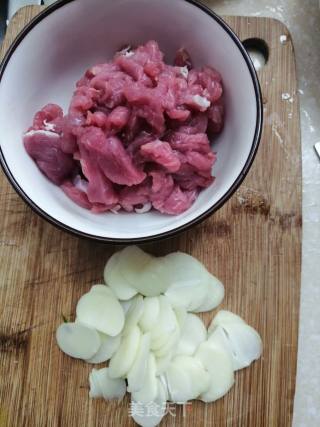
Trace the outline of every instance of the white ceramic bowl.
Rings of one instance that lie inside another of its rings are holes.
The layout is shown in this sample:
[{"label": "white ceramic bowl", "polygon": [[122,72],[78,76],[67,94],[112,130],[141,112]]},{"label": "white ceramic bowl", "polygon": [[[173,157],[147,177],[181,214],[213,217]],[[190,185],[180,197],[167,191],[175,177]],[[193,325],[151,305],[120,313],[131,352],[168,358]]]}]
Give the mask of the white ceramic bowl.
[{"label": "white ceramic bowl", "polygon": [[[260,88],[254,68],[248,55],[239,40],[223,20],[206,7],[192,0],[61,0],[49,7],[33,20],[20,34],[11,47],[2,64],[0,72],[0,157],[5,173],[16,190],[36,212],[55,225],[78,235],[108,242],[135,242],[170,236],[201,221],[221,207],[239,186],[251,166],[259,144],[262,125],[262,108]],[[107,60],[122,46],[127,44],[138,45],[150,39],[156,39],[165,53],[167,61],[172,61],[176,51],[183,46],[190,52],[196,66],[211,65],[218,69],[223,76],[227,116],[224,131],[213,144],[213,150],[217,152],[218,161],[214,167],[215,183],[201,193],[195,204],[184,214],[177,216],[168,216],[153,212],[141,215],[124,213],[117,215],[108,213],[96,215],[79,207],[66,197],[62,191],[46,179],[26,152],[22,142],[22,135],[30,124],[34,113],[50,101],[67,108],[76,81],[90,65]]]}]

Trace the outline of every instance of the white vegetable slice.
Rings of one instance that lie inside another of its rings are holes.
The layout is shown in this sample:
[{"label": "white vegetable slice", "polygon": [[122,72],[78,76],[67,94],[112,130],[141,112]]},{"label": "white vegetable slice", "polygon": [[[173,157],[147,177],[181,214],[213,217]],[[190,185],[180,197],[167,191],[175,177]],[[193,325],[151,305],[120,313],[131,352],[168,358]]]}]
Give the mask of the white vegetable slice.
[{"label": "white vegetable slice", "polygon": [[229,311],[225,310],[220,310],[213,319],[208,329],[209,334],[214,330],[216,326],[221,326],[228,323],[246,323],[241,317]]},{"label": "white vegetable slice", "polygon": [[90,388],[89,393],[89,397],[95,399],[104,397],[103,396],[103,395],[100,384],[97,379],[97,376],[92,372],[97,370],[93,369],[89,375],[89,384]]},{"label": "white vegetable slice", "polygon": [[131,286],[134,286],[135,283],[139,281],[140,274],[148,263],[152,260],[152,256],[146,253],[137,246],[128,246],[119,253],[119,269],[124,277]]},{"label": "white vegetable slice", "polygon": [[224,330],[221,326],[216,326],[213,331],[209,334],[208,335],[207,341],[223,348],[229,352],[232,357],[232,351],[230,343]]},{"label": "white vegetable slice", "polygon": [[158,385],[156,375],[156,363],[154,355],[150,352],[148,360],[147,372],[146,374],[140,390],[132,393],[132,397],[134,401],[143,403],[147,403],[154,400],[156,398]]},{"label": "white vegetable slice", "polygon": [[168,352],[164,355],[165,356],[159,358],[158,356],[156,359],[156,366],[157,366],[156,370],[156,374],[157,376],[163,374],[167,369],[173,357],[173,352],[172,350]]},{"label": "white vegetable slice", "polygon": [[154,334],[155,335],[156,335],[157,329],[162,332],[168,332],[170,333],[174,331],[178,326],[177,318],[169,299],[165,296],[164,297],[163,295],[159,297],[160,305],[160,311],[159,315],[158,320],[153,330]]},{"label": "white vegetable slice", "polygon": [[166,377],[168,385],[170,399],[174,402],[180,404],[184,403],[190,400],[196,399],[199,395],[208,390],[210,383],[210,375],[204,368],[199,360],[193,357],[187,356],[178,356],[173,359],[166,372]]},{"label": "white vegetable slice", "polygon": [[233,365],[234,370],[239,370],[249,366],[252,362],[260,357],[262,353],[262,343],[260,335],[250,326],[244,323],[227,323],[222,326],[217,326],[215,330],[211,334],[208,339],[209,342],[223,346],[229,352],[232,357]]},{"label": "white vegetable slice", "polygon": [[102,397],[107,400],[117,399],[121,399],[125,396],[126,392],[126,382],[122,379],[114,379],[110,377],[108,368],[104,368],[99,370],[93,369],[89,376],[90,390],[89,395],[91,398],[95,398]]},{"label": "white vegetable slice", "polygon": [[137,290],[141,294],[145,296],[159,296],[160,294],[165,292],[169,285],[167,278],[166,266],[163,261],[163,258],[157,258],[150,256],[134,245],[125,249],[120,253],[119,264],[119,268],[123,276],[131,286]]},{"label": "white vegetable slice", "polygon": [[93,286],[92,287],[90,291],[90,292],[94,292],[101,293],[104,295],[111,296],[115,298],[116,298],[116,296],[110,287],[104,284],[98,284]]},{"label": "white vegetable slice", "polygon": [[163,387],[163,390],[165,394],[166,400],[165,398],[166,403],[169,399],[168,382],[167,384],[166,376],[163,374],[162,374],[158,376],[158,378],[161,383]]},{"label": "white vegetable slice", "polygon": [[99,335],[97,331],[85,325],[78,323],[63,323],[57,328],[56,335],[57,343],[60,349],[65,353],[70,356],[74,358],[85,359],[91,358],[99,349],[101,343]]},{"label": "white vegetable slice", "polygon": [[128,392],[135,392],[140,390],[144,383],[145,376],[146,376],[149,358],[150,346],[150,335],[151,334],[147,333],[142,336],[140,342],[138,351],[134,362],[127,376],[128,384]]},{"label": "white vegetable slice", "polygon": [[111,359],[109,365],[109,374],[111,378],[122,378],[126,377],[132,366],[136,357],[138,350],[140,342],[141,336],[141,330],[136,326],[132,328],[128,334],[122,338],[120,345],[118,349]]},{"label": "white vegetable slice", "polygon": [[133,299],[120,301],[120,303],[124,311],[125,315],[127,315],[127,313],[130,307],[134,300],[134,297]]},{"label": "white vegetable slice", "polygon": [[181,330],[182,330],[183,327],[186,319],[186,317],[188,313],[185,308],[181,307],[174,307],[174,311],[176,315],[177,321]]},{"label": "white vegetable slice", "polygon": [[143,214],[149,212],[152,208],[152,204],[149,202],[145,203],[141,208],[135,208],[135,212],[139,214]]},{"label": "white vegetable slice", "polygon": [[113,291],[120,300],[129,300],[137,294],[137,291],[133,288],[130,285],[124,278],[119,265],[120,258],[121,252],[117,252],[109,259],[105,267],[104,272],[104,279],[106,283],[110,286]]},{"label": "white vegetable slice", "polygon": [[81,297],[77,305],[76,313],[78,321],[110,336],[116,336],[122,331],[125,319],[123,310],[118,300],[113,296],[97,292],[89,292]]},{"label": "white vegetable slice", "polygon": [[140,319],[143,314],[144,308],[144,300],[142,296],[140,295],[136,295],[132,300],[132,302],[126,314],[125,326],[124,327],[123,331],[123,335],[125,335],[130,332],[132,328],[136,327]]},{"label": "white vegetable slice", "polygon": [[113,355],[116,352],[120,345],[121,340],[121,336],[119,335],[112,337],[102,333],[99,333],[101,344],[99,349],[97,353],[91,358],[86,360],[87,363],[96,364],[102,363],[108,361]]},{"label": "white vegetable slice", "polygon": [[[166,413],[166,409],[167,393],[163,384],[160,379],[157,379],[157,393],[156,397],[153,402],[149,402],[145,404],[141,404],[141,402],[136,402],[133,400],[131,405],[132,407],[132,416],[135,422],[139,425],[143,427],[155,427],[160,424],[162,419]],[[135,404],[140,409],[135,412]]]},{"label": "white vegetable slice", "polygon": [[168,288],[170,284],[167,279],[167,273],[166,266],[163,261],[163,258],[152,258],[144,268],[135,284],[135,287],[142,295],[152,297],[159,296],[165,292]]},{"label": "white vegetable slice", "polygon": [[200,344],[207,339],[207,331],[201,319],[197,316],[193,314],[188,313],[183,327],[181,331],[180,339],[177,346],[175,350],[175,354],[177,355],[179,354],[192,356],[195,352]]},{"label": "white vegetable slice", "polygon": [[144,300],[144,306],[143,313],[140,319],[139,324],[139,325],[144,332],[151,331],[154,326],[157,322],[160,311],[160,301],[158,297],[146,297]]},{"label": "white vegetable slice", "polygon": [[160,304],[160,311],[158,319],[155,326],[151,332],[151,347],[153,351],[160,348],[166,343],[169,338],[170,334],[176,331],[178,324],[176,316],[174,311],[168,298],[164,296],[159,296]]},{"label": "white vegetable slice", "polygon": [[167,267],[168,280],[170,281],[170,286],[165,293],[174,307],[183,307],[188,311],[192,311],[198,308],[204,301],[208,292],[208,272],[200,262],[191,256],[183,253],[178,252],[167,255],[164,259],[164,261]]},{"label": "white vegetable slice", "polygon": [[170,338],[170,333],[166,332],[162,333],[161,335],[153,336],[151,330],[151,350],[155,352],[156,351],[162,348],[167,343]]},{"label": "white vegetable slice", "polygon": [[194,357],[199,360],[210,375],[210,385],[209,389],[201,394],[199,398],[205,402],[212,402],[222,397],[230,390],[234,383],[234,374],[232,360],[230,354],[221,346],[207,342],[203,342],[199,347]]},{"label": "white vegetable slice", "polygon": [[196,309],[193,311],[196,313],[205,312],[210,311],[219,306],[224,299],[225,291],[223,284],[215,277],[209,273],[208,282],[208,291],[203,303]]},{"label": "white vegetable slice", "polygon": [[154,350],[154,353],[157,358],[161,358],[163,357],[170,352],[172,352],[173,348],[175,348],[179,340],[180,336],[180,329],[178,326],[177,329],[173,332],[170,335],[166,343],[158,349]]}]

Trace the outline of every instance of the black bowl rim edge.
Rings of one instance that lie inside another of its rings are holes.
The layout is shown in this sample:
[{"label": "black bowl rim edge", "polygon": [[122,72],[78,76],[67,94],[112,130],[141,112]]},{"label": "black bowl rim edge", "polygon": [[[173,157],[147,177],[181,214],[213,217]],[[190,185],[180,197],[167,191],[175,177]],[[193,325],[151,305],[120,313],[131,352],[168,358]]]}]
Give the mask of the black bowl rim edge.
[{"label": "black bowl rim edge", "polygon": [[[6,162],[5,157],[0,146],[0,162],[3,170],[9,181],[21,198],[40,216],[56,227],[75,236],[106,243],[119,244],[123,244],[146,243],[175,236],[179,233],[186,231],[205,220],[223,206],[237,190],[247,175],[251,167],[257,153],[261,138],[263,123],[263,106],[261,90],[257,74],[249,55],[242,44],[239,38],[225,21],[208,7],[197,0],[183,0],[199,8],[217,22],[231,37],[244,57],[253,82],[255,92],[257,111],[255,132],[250,152],[246,162],[242,170],[228,191],[208,210],[196,218],[181,226],[163,233],[143,237],[133,238],[112,238],[97,236],[83,232],[68,226],[52,217],[33,202],[18,184]],[[14,52],[26,35],[40,22],[56,10],[76,0],[59,0],[42,11],[25,26],[12,43],[1,63],[0,68],[0,84],[6,68]]]}]

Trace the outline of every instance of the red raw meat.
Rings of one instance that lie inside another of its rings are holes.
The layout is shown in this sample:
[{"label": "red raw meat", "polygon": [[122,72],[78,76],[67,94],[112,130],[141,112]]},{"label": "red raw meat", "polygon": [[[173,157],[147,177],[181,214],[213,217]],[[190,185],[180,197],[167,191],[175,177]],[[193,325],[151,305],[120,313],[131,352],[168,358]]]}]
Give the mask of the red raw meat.
[{"label": "red raw meat", "polygon": [[36,114],[34,118],[32,128],[31,126],[30,130],[50,130],[48,129],[47,128],[47,124],[56,121],[57,119],[61,119],[63,116],[63,110],[58,105],[54,104],[48,104],[41,110],[37,113]]},{"label": "red raw meat", "polygon": [[224,124],[224,107],[223,103],[220,101],[215,104],[211,106],[208,112],[209,123],[208,128],[209,132],[215,134],[219,133],[222,131]]},{"label": "red raw meat", "polygon": [[128,212],[138,211],[145,212],[151,206],[163,214],[176,215],[183,213],[193,204],[201,190],[210,186],[214,180],[212,170],[216,157],[211,148],[208,136],[214,136],[223,130],[224,118],[223,85],[221,75],[211,67],[194,68],[189,53],[183,48],[177,52],[174,66],[165,63],[163,54],[156,41],[150,41],[135,49],[127,48],[117,53],[111,61],[95,65],[87,70],[82,78],[78,81],[66,115],[58,105],[49,104],[36,114],[32,125],[23,138],[26,150],[49,180],[60,186],[67,196],[78,205],[95,213],[124,210]]},{"label": "red raw meat", "polygon": [[173,149],[184,153],[191,151],[195,151],[206,154],[211,153],[211,149],[209,140],[206,134],[202,133],[194,134],[189,135],[184,133],[179,132],[175,132],[170,135],[169,142]]},{"label": "red raw meat", "polygon": [[140,151],[143,157],[158,164],[166,169],[167,171],[172,173],[178,171],[181,165],[179,158],[172,149],[169,143],[160,140],[156,140],[143,145],[142,144]]},{"label": "red raw meat", "polygon": [[119,194],[120,196],[120,200],[119,202],[123,209],[129,212],[134,211],[135,206],[143,205],[149,202],[150,198],[151,188],[151,183],[145,182],[139,185],[130,187],[126,187],[121,190]]},{"label": "red raw meat", "polygon": [[146,178],[146,174],[135,167],[131,159],[119,138],[115,137],[106,137],[102,130],[98,128],[92,127],[87,130],[82,136],[79,143],[80,148],[84,147],[90,159],[94,161],[106,178],[115,184],[132,186],[141,183]]},{"label": "red raw meat", "polygon": [[61,186],[61,188],[69,198],[73,201],[78,205],[86,209],[91,210],[93,205],[90,203],[86,192],[76,187],[72,181],[65,181]]},{"label": "red raw meat", "polygon": [[77,170],[77,165],[71,156],[64,153],[61,149],[61,139],[58,134],[48,131],[38,130],[40,131],[30,131],[24,135],[24,144],[27,152],[37,164],[40,170],[55,184],[60,185]]},{"label": "red raw meat", "polygon": [[198,190],[186,191],[182,191],[180,187],[176,185],[168,198],[161,203],[158,202],[153,204],[154,207],[162,213],[166,214],[175,215],[181,214],[189,209],[196,199],[198,195]]}]

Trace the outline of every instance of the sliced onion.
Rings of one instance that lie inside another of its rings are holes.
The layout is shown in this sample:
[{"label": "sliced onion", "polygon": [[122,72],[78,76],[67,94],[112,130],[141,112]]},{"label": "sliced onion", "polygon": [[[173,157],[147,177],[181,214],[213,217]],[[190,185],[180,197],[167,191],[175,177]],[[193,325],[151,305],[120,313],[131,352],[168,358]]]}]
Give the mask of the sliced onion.
[{"label": "sliced onion", "polygon": [[133,298],[129,300],[126,300],[120,301],[120,303],[124,311],[125,316],[126,316],[129,309],[134,300],[134,298]]},{"label": "sliced onion", "polygon": [[109,336],[102,333],[99,333],[101,344],[99,349],[97,353],[91,358],[86,360],[87,363],[96,364],[102,363],[108,361],[113,355],[116,352],[120,345],[121,339],[120,335],[118,335],[114,337]]},{"label": "sliced onion", "polygon": [[167,273],[170,286],[165,293],[174,307],[183,307],[188,311],[192,311],[198,308],[203,303],[208,291],[208,273],[204,266],[192,256],[178,252],[167,255],[164,259],[167,269]]},{"label": "sliced onion", "polygon": [[102,397],[107,400],[121,399],[125,396],[126,392],[126,382],[122,379],[114,379],[110,377],[108,368],[104,368],[99,370],[93,369],[89,376],[90,390],[89,395],[91,398],[95,398]]},{"label": "sliced onion", "polygon": [[141,274],[146,266],[153,258],[152,256],[146,253],[136,246],[129,246],[121,251],[119,254],[119,269],[129,285],[135,289],[136,283],[138,283],[140,279]]},{"label": "sliced onion", "polygon": [[225,294],[224,286],[217,278],[210,274],[209,273],[208,280],[208,291],[203,303],[196,309],[193,311],[196,313],[211,311],[212,310],[221,304]]},{"label": "sliced onion", "polygon": [[158,297],[146,297],[144,300],[144,308],[143,313],[140,319],[139,324],[140,328],[145,332],[152,330],[158,319],[160,311],[160,301]]},{"label": "sliced onion", "polygon": [[104,279],[106,283],[110,286],[113,291],[120,300],[128,300],[135,296],[137,292],[124,278],[119,264],[121,252],[117,252],[109,259],[105,267],[104,274]]},{"label": "sliced onion", "polygon": [[208,329],[209,334],[214,330],[216,326],[221,326],[228,323],[246,323],[241,317],[229,311],[225,310],[220,310],[217,314],[213,319]]},{"label": "sliced onion", "polygon": [[147,333],[142,336],[140,342],[139,348],[134,362],[127,376],[128,384],[128,392],[136,392],[140,390],[143,385],[144,381],[147,371],[149,358],[150,348],[150,335],[151,334]]},{"label": "sliced onion", "polygon": [[154,353],[157,358],[161,358],[163,357],[170,352],[172,352],[173,348],[175,348],[179,340],[180,336],[180,329],[178,326],[177,329],[171,333],[166,343],[162,346],[154,351]]},{"label": "sliced onion", "polygon": [[92,372],[97,370],[93,369],[89,375],[89,384],[90,388],[89,393],[89,397],[93,399],[102,398],[103,398],[103,393],[101,389],[100,383],[98,382],[96,374],[92,374],[94,373]]},{"label": "sliced onion", "polygon": [[188,313],[185,308],[181,307],[174,307],[174,311],[176,315],[177,321],[180,328],[182,330],[183,327]]},{"label": "sliced onion", "polygon": [[168,298],[164,296],[159,296],[160,304],[160,311],[158,319],[155,326],[151,332],[151,346],[152,350],[160,349],[167,341],[170,335],[177,329],[178,325],[177,319],[174,311]]},{"label": "sliced onion", "polygon": [[166,332],[163,332],[162,334],[154,336],[151,331],[151,349],[154,353],[155,352],[163,347],[167,343],[170,338],[170,333]]},{"label": "sliced onion", "polygon": [[80,323],[62,323],[58,328],[56,332],[56,337],[57,343],[60,349],[66,354],[74,358],[84,359],[88,359],[94,356],[97,352],[101,344],[100,338],[97,331]]},{"label": "sliced onion", "polygon": [[89,292],[81,297],[78,303],[76,311],[77,315],[77,318],[80,322],[101,332],[111,336],[116,336],[122,331],[125,319],[123,310],[119,302],[115,297],[99,292]]},{"label": "sliced onion", "polygon": [[134,401],[139,402],[145,404],[152,401],[156,398],[158,389],[158,384],[156,376],[156,364],[154,355],[151,352],[149,355],[147,370],[144,380],[141,385],[141,389],[138,391],[132,393],[132,397]]},{"label": "sliced onion", "polygon": [[260,357],[262,353],[262,343],[260,335],[250,326],[244,323],[235,323],[225,324],[222,326],[217,326],[215,330],[211,334],[208,339],[209,342],[218,343],[224,346],[226,350],[228,350],[232,357],[233,365],[234,370],[239,370],[249,366],[252,362]]},{"label": "sliced onion", "polygon": [[134,326],[127,335],[122,338],[120,345],[118,349],[111,359],[109,365],[109,374],[111,378],[122,378],[126,377],[132,366],[136,357],[139,347],[140,343],[141,335],[140,329],[136,326]]},{"label": "sliced onion", "polygon": [[230,354],[232,357],[232,352],[231,345],[224,330],[221,325],[214,328],[214,329],[208,336],[207,341],[227,350]]},{"label": "sliced onion", "polygon": [[126,335],[131,329],[136,327],[142,316],[144,311],[144,301],[142,296],[140,295],[136,295],[132,300],[131,304],[126,314],[126,316],[125,325],[123,330],[123,334]]},{"label": "sliced onion", "polygon": [[163,374],[167,369],[173,357],[173,352],[172,350],[168,352],[162,357],[157,357],[156,360],[156,366],[157,366],[156,370],[156,374],[157,376]]},{"label": "sliced onion", "polygon": [[110,287],[104,284],[93,285],[92,287],[90,291],[90,292],[94,292],[101,293],[108,296],[112,296],[112,297],[116,298],[116,296]]},{"label": "sliced onion", "polygon": [[[135,422],[139,425],[143,427],[155,427],[160,424],[161,420],[165,416],[166,412],[166,408],[167,394],[164,386],[160,379],[157,379],[157,394],[153,402],[149,402],[145,404],[141,404],[141,402],[132,401],[132,409],[136,404],[140,409],[136,411],[132,410],[133,413],[132,416]],[[154,410],[151,409],[154,408]]]},{"label": "sliced onion", "polygon": [[188,356],[178,356],[173,359],[166,372],[166,378],[168,385],[170,400],[176,403],[181,404],[185,403],[189,400],[195,399],[209,388],[210,384],[210,377],[208,373],[204,368],[198,359]]},{"label": "sliced onion", "polygon": [[188,313],[185,320],[184,325],[181,331],[180,339],[177,346],[175,350],[175,354],[179,356],[179,354],[192,356],[195,352],[200,344],[207,339],[207,331],[201,319],[197,316],[193,314]]},{"label": "sliced onion", "polygon": [[169,399],[169,395],[168,384],[166,378],[167,377],[163,374],[160,374],[158,377],[158,378],[161,383],[163,387],[163,390],[165,394],[166,400],[167,402]]},{"label": "sliced onion", "polygon": [[139,214],[143,214],[149,212],[152,208],[152,204],[149,202],[145,203],[141,208],[135,208],[135,212]]},{"label": "sliced onion", "polygon": [[222,397],[230,390],[234,383],[234,376],[232,360],[230,354],[223,347],[208,342],[204,342],[199,347],[194,357],[199,360],[210,375],[210,385],[208,389],[199,396],[200,400],[207,402],[212,402]]},{"label": "sliced onion", "polygon": [[160,294],[165,292],[169,285],[167,281],[166,267],[162,258],[155,258],[145,253],[137,247],[133,246],[123,250],[120,254],[119,265],[122,274],[129,284],[138,291],[142,295],[151,297],[160,295]]}]

